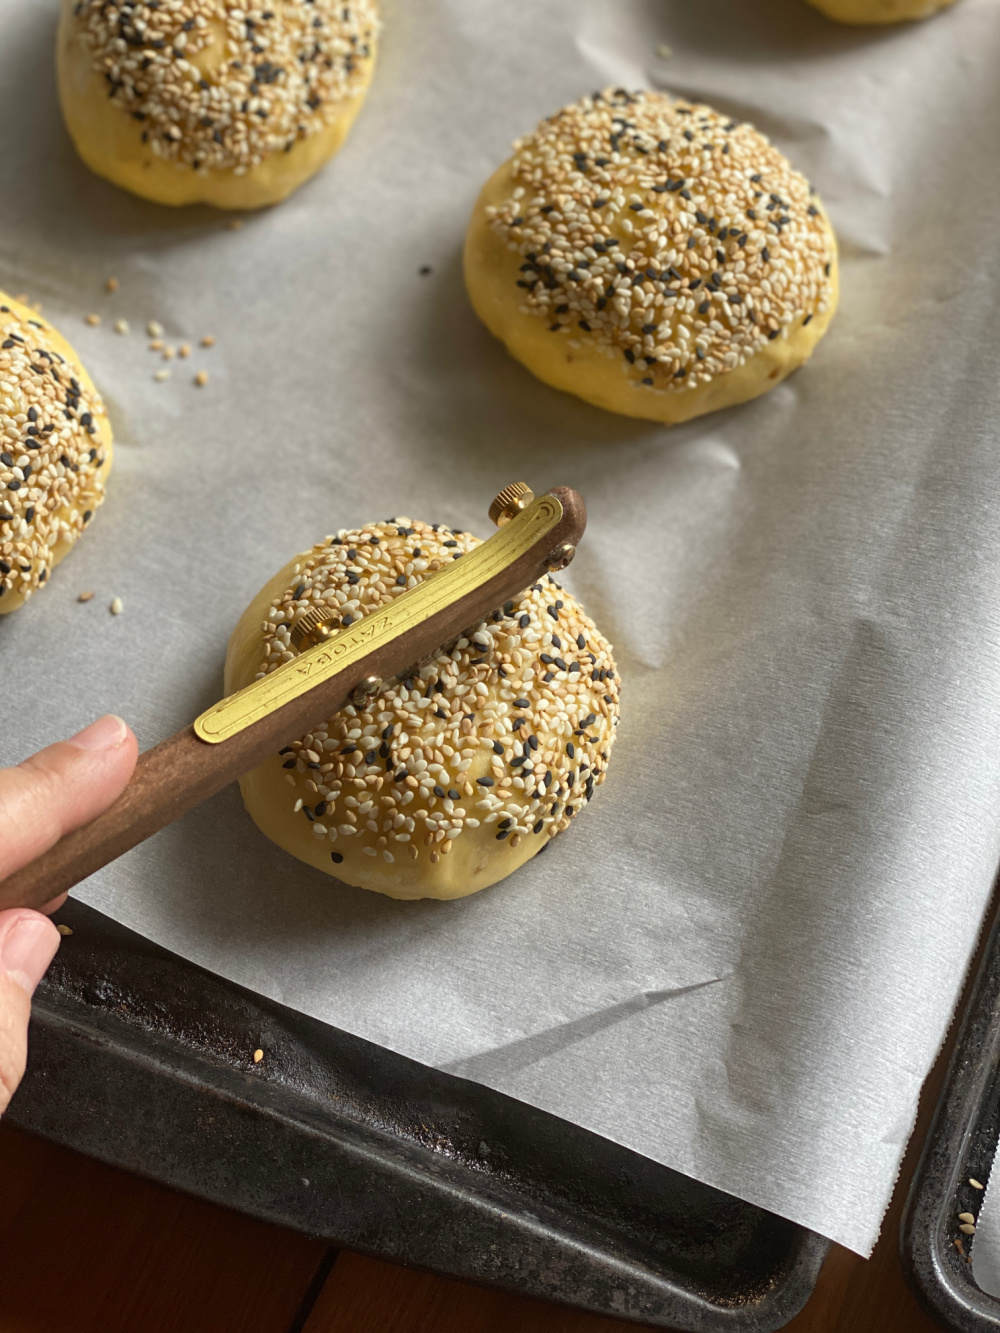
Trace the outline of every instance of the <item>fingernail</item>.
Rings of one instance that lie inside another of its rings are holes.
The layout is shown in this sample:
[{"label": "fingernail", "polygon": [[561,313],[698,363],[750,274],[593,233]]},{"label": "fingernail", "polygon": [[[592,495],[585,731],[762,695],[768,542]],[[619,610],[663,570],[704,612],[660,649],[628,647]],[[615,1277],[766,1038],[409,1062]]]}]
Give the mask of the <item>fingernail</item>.
[{"label": "fingernail", "polygon": [[56,953],[60,939],[58,932],[49,920],[34,912],[4,914],[0,919],[0,971],[4,972],[31,996]]},{"label": "fingernail", "polygon": [[85,750],[96,751],[116,749],[123,743],[127,735],[127,724],[118,716],[109,714],[102,717],[69,739],[71,743]]}]

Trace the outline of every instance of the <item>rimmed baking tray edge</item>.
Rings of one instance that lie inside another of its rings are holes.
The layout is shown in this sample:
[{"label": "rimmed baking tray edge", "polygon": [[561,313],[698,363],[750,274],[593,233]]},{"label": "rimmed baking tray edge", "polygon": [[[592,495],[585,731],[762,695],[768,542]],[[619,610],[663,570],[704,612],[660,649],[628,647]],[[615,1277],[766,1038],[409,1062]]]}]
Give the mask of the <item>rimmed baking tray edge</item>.
[{"label": "rimmed baking tray edge", "polygon": [[1000,1300],[979,1289],[974,1280],[968,1254],[970,1238],[959,1231],[959,1212],[978,1214],[985,1193],[969,1184],[970,1179],[987,1184],[1000,1138],[1000,918],[995,894],[990,910],[993,918],[963,1014],[940,1097],[910,1187],[900,1227],[900,1256],[909,1283],[930,1315],[957,1333],[983,1333],[987,1330],[1000,1330]]},{"label": "rimmed baking tray edge", "polygon": [[[294,1059],[289,1079],[277,1082],[242,1064],[250,1053],[212,1052],[169,1031],[171,1005],[164,996],[160,1012],[137,1017],[105,966],[84,977],[72,950],[63,948],[62,963],[36,993],[28,1074],[8,1112],[11,1123],[112,1164],[247,1214],[392,1261],[601,1313],[692,1333],[772,1333],[793,1318],[810,1296],[830,1243],[819,1235],[741,1203],[784,1238],[786,1260],[741,1292],[707,1294],[592,1228],[580,1227],[562,1206],[526,1195],[525,1188],[434,1142],[433,1128],[423,1142],[394,1132],[391,1113],[380,1128],[378,1106],[360,1121],[351,1107],[308,1095],[295,1083]],[[659,1173],[668,1171],[578,1128],[490,1090],[430,1069],[258,997],[144,940],[83,905],[70,902],[59,914],[82,936],[112,936],[111,959],[132,948],[176,985],[232,1002],[256,1032],[268,1031],[268,1066],[279,1064],[282,1033],[314,1029],[350,1043],[362,1060],[435,1080],[526,1120],[529,1130],[571,1134]],[[677,1176],[692,1188],[736,1204],[730,1197]]]}]

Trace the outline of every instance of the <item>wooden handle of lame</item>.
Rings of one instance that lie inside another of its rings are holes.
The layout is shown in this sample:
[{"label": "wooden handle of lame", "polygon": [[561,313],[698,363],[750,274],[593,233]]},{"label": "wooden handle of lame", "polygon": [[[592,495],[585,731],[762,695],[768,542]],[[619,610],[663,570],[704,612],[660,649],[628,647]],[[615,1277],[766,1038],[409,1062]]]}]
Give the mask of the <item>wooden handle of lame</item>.
[{"label": "wooden handle of lame", "polygon": [[332,676],[219,744],[205,743],[190,725],[141,755],[128,786],[114,804],[94,821],[71,833],[35,861],[0,882],[0,909],[16,906],[39,907],[145,839],[344,707],[357,683],[369,675],[386,680],[426,656],[547,574],[549,553],[562,544],[577,545],[586,527],[586,507],[580,494],[568,488],[556,487],[550,492],[562,503],[562,518],[535,545],[493,577],[342,672]]}]

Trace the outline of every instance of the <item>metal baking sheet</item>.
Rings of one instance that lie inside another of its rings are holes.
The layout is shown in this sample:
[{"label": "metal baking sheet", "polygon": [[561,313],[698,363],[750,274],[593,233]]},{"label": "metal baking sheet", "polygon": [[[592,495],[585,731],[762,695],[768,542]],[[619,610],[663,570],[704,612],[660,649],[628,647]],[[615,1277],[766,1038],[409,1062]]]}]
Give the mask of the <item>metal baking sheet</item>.
[{"label": "metal baking sheet", "polygon": [[960,1231],[959,1213],[970,1213],[978,1219],[985,1193],[968,1182],[988,1185],[995,1163],[1000,1131],[1000,916],[994,903],[995,918],[965,1008],[942,1094],[912,1182],[901,1227],[901,1253],[912,1285],[932,1315],[954,1333],[986,1333],[1000,1329],[1000,1298],[981,1289],[976,1281],[973,1256],[976,1240]]},{"label": "metal baking sheet", "polygon": [[[0,762],[10,762],[113,708],[151,745],[217,698],[227,634],[253,593],[290,555],[331,530],[395,512],[483,531],[487,500],[511,479],[575,485],[589,501],[590,528],[566,580],[613,642],[623,680],[623,718],[607,781],[571,834],[496,888],[456,903],[397,903],[338,885],[264,841],[228,790],[82,886],[89,904],[221,977],[398,1054],[479,1083],[864,1252],[873,1244],[913,1121],[918,1093],[948,1024],[1000,856],[1000,479],[997,467],[1000,160],[996,152],[1000,11],[995,0],[962,0],[932,21],[875,32],[837,27],[800,0],[506,0],[385,0],[385,34],[370,97],[342,154],[293,198],[232,231],[210,210],[167,211],[112,189],[80,166],[60,122],[52,80],[53,0],[3,0],[0,51],[0,284],[31,293],[75,342],[108,400],[119,443],[106,506],[44,592],[0,627],[0,673],[20,687],[0,729]],[[568,101],[607,84],[663,86],[759,124],[818,187],[841,241],[842,307],[812,361],[765,398],[670,430],[599,412],[534,380],[477,322],[461,285],[460,247],[475,194],[517,136]],[[159,384],[142,329],[158,319],[172,342],[219,337]]]},{"label": "metal baking sheet", "polygon": [[84,904],[69,902],[59,916],[74,928],[35,999],[29,1071],[7,1114],[14,1123],[119,1166],[262,1218],[396,1261],[670,1329],[706,1333],[770,1333],[793,1317],[811,1291],[829,1243],[813,1233],[489,1089],[428,1068],[227,983],[117,925]]}]

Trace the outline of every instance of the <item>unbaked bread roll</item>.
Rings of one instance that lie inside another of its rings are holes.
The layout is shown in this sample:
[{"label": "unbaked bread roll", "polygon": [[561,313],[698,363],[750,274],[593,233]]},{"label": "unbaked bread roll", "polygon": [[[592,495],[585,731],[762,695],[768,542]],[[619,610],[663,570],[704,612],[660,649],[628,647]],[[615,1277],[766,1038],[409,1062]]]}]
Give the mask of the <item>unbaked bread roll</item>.
[{"label": "unbaked bread roll", "polygon": [[73,349],[47,321],[0,290],[0,615],[17,609],[48,580],[52,570],[71,549],[104,499],[104,484],[112,463],[112,431],[100,396]]},{"label": "unbaked bread roll", "polygon": [[58,43],[58,79],[64,118],[81,158],[94,172],[141,196],[168,205],[205,203],[228,209],[252,209],[279,202],[315,173],[341,146],[360,108],[372,74],[378,23],[375,0],[275,0],[269,5],[226,0],[139,0],[130,4],[91,0],[63,0]]},{"label": "unbaked bread roll", "polygon": [[830,322],[837,302],[837,255],[835,237],[812,187],[755,128],[705,107],[657,93],[616,90],[587,97],[547,119],[514,146],[514,155],[486,183],[473,212],[465,247],[465,278],[473,305],[486,325],[538,378],[610,411],[671,423],[747,400],[773,387],[808,358]]},{"label": "unbaked bread roll", "polygon": [[953,4],[956,0],[806,0],[830,18],[846,24],[869,25],[881,25],[926,18]]},{"label": "unbaked bread roll", "polygon": [[[246,807],[261,831],[292,854],[347,883],[402,899],[463,897],[504,878],[570,825],[603,781],[618,719],[618,680],[609,645],[569,592],[548,576],[405,681],[390,682],[363,710],[348,707],[240,780]],[[290,626],[317,602],[330,606],[345,626],[377,609],[480,542],[468,534],[401,518],[337,534],[291,560],[255,597],[231,636],[224,685],[228,695],[291,658]]]}]

